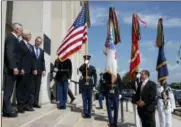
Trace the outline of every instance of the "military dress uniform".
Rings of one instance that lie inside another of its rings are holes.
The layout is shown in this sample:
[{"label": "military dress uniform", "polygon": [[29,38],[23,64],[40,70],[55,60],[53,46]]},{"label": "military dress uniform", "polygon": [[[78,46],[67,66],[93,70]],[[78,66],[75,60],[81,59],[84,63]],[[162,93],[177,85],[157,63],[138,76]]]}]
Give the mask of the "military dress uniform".
[{"label": "military dress uniform", "polygon": [[[104,72],[103,78],[105,81],[104,92],[106,99],[106,104],[108,116],[109,122],[109,126],[112,127],[117,127],[118,112],[119,104],[119,95],[121,95],[122,90],[123,86],[120,75],[118,73],[117,76],[117,80],[113,85],[111,82],[112,77],[110,73],[106,72],[105,74]],[[113,117],[112,115],[112,110],[114,113]],[[112,108],[113,105],[113,110]]]},{"label": "military dress uniform", "polygon": [[56,59],[54,66],[54,71],[57,72],[55,78],[55,79],[57,83],[57,95],[59,103],[57,107],[59,108],[57,109],[66,109],[67,98],[68,90],[69,80],[71,79],[72,73],[72,63],[70,59],[66,59],[66,60],[62,62],[58,59]]},{"label": "military dress uniform", "polygon": [[104,87],[103,87],[105,82],[103,78],[103,73],[101,73],[100,76],[99,84],[97,88],[96,88],[98,91],[98,98],[100,109],[103,109],[103,105],[104,95]]},{"label": "military dress uniform", "polygon": [[[79,70],[82,74],[82,77],[80,82],[79,83],[81,84],[79,84],[81,88],[80,88],[82,93],[83,107],[83,117],[86,118],[91,118],[92,104],[92,99],[93,87],[96,86],[97,78],[96,70],[94,66],[88,64],[84,64],[80,66]],[[84,56],[84,60],[90,60],[90,57],[92,56],[86,55],[88,56]]]},{"label": "military dress uniform", "polygon": [[166,97],[165,95],[167,102],[167,104],[165,103],[163,97],[164,99],[164,95],[163,93],[164,89],[163,86],[159,86],[157,90],[157,94],[158,100],[157,104],[158,108],[159,122],[160,120],[160,127],[172,127],[172,113],[176,107],[175,104],[175,99],[172,91],[170,87],[168,87],[166,88],[168,93]]}]

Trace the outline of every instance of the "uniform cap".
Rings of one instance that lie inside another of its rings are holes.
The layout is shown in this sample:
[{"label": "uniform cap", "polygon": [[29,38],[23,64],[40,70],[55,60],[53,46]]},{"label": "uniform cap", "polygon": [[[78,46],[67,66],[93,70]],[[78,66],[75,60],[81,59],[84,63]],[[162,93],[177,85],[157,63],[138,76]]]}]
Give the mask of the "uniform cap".
[{"label": "uniform cap", "polygon": [[83,56],[84,60],[90,60],[91,56],[89,55],[85,55]]}]

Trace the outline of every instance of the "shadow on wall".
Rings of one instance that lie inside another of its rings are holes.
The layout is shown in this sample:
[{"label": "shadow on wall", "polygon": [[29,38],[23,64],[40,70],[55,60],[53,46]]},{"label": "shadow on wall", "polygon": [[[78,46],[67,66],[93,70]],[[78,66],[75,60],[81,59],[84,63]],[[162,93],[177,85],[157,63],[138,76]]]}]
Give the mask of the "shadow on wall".
[{"label": "shadow on wall", "polygon": [[51,74],[52,73],[48,72],[47,77],[47,91],[50,102],[51,100],[51,93],[50,95],[51,91],[50,85],[51,81],[50,83],[51,76],[50,78]]}]

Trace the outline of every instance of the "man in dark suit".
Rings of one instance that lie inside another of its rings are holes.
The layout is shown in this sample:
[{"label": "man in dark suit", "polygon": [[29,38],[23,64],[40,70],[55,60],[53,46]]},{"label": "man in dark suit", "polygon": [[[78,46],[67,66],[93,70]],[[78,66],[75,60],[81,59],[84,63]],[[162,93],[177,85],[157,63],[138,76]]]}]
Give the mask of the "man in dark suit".
[{"label": "man in dark suit", "polygon": [[36,67],[34,61],[34,55],[33,48],[29,43],[29,42],[31,39],[31,34],[28,30],[24,29],[23,32],[22,36],[23,40],[20,42],[21,54],[21,68],[20,75],[21,75],[18,83],[17,84],[16,90],[17,104],[18,112],[20,113],[24,113],[24,111],[34,111],[33,106],[33,93],[32,78],[33,78],[32,74],[37,74]]},{"label": "man in dark suit", "polygon": [[33,107],[37,108],[41,108],[41,106],[39,104],[39,95],[41,84],[42,76],[45,76],[46,72],[45,72],[46,70],[45,65],[44,52],[40,47],[42,43],[42,39],[39,35],[35,40],[35,44],[33,48],[33,49],[35,56],[35,63],[37,71],[37,75],[34,75],[33,79],[34,93],[34,103]]},{"label": "man in dark suit", "polygon": [[156,100],[156,96],[157,90],[156,83],[150,80],[149,79],[150,74],[149,71],[145,70],[144,69],[141,73],[141,81],[142,81],[138,86],[136,93],[136,103],[138,107],[138,113],[142,123],[142,127],[156,127],[155,118],[155,112]]},{"label": "man in dark suit", "polygon": [[20,68],[20,44],[18,38],[22,33],[23,28],[21,24],[19,23],[14,23],[12,27],[13,27],[13,31],[8,35],[5,41],[4,61],[4,89],[3,106],[3,116],[8,117],[16,117],[17,115],[17,113],[16,112],[12,110],[11,103],[11,98],[15,83],[19,74]]}]

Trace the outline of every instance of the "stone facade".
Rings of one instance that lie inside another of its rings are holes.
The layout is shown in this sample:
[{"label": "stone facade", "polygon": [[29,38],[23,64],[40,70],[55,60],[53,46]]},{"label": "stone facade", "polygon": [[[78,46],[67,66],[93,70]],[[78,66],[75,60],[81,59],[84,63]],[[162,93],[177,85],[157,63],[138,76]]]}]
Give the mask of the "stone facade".
[{"label": "stone facade", "polygon": [[[67,33],[68,29],[69,29],[79,13],[81,8],[80,1],[14,1],[12,2],[2,1],[2,37],[2,47],[4,47],[4,42],[7,30],[8,31],[10,31],[7,26],[12,23],[15,22],[19,22],[26,28],[30,30],[33,36],[32,37],[31,43],[34,44],[34,41],[37,36],[42,36],[43,39],[44,37],[44,42],[41,47],[45,50],[46,71],[46,75],[47,76],[43,77],[42,82],[40,94],[40,103],[42,104],[49,103],[50,101],[50,84],[51,84],[49,80],[50,78],[50,63],[54,63],[54,62],[56,58],[56,51],[61,42]],[[86,48],[82,48],[82,50],[72,56],[71,58],[73,66],[73,74],[72,79],[76,81],[78,81],[80,74],[77,70],[79,67],[81,63],[83,63],[83,56],[85,52],[84,49]],[[74,93],[78,93],[78,87],[71,83],[70,87]],[[4,54],[4,49],[2,48],[3,49],[1,53]]]}]

